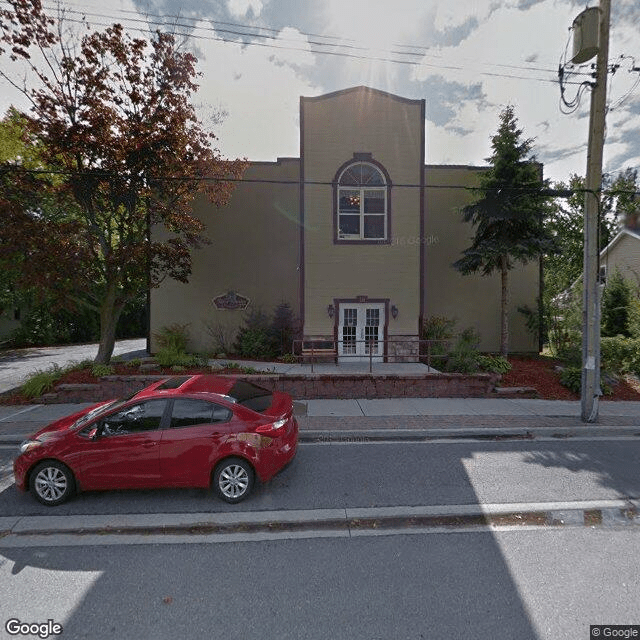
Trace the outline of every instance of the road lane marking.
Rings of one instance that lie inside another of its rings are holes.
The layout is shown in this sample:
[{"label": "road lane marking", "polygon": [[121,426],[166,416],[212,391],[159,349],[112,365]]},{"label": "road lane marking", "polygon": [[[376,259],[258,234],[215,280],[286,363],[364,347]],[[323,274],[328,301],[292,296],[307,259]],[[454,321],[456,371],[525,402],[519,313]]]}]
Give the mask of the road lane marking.
[{"label": "road lane marking", "polygon": [[9,415],[5,417],[0,419],[0,422],[3,422],[8,421],[17,416],[43,406],[43,405],[38,404],[36,405],[30,405],[30,406],[26,408]]},{"label": "road lane marking", "polygon": [[486,437],[479,438],[471,436],[467,438],[438,438],[424,437],[417,439],[390,438],[386,440],[374,439],[367,439],[367,436],[341,437],[342,436],[328,437],[336,439],[325,439],[317,441],[300,441],[298,446],[358,446],[387,445],[454,444],[485,443],[493,445],[500,444],[551,442],[565,443],[572,442],[636,441],[640,440],[640,434],[636,435],[606,436],[576,436],[562,437],[544,436],[529,438],[507,438],[501,437],[494,440]]}]

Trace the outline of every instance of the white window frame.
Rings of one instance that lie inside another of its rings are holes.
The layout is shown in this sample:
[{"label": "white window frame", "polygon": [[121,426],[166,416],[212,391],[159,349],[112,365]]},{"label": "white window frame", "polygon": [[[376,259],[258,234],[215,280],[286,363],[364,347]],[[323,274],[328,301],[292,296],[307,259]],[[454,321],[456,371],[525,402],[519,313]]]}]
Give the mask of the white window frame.
[{"label": "white window frame", "polygon": [[[388,185],[383,172],[380,168],[370,162],[358,161],[350,164],[341,172],[337,182],[337,196],[336,208],[337,222],[337,240],[372,242],[386,241],[388,238]],[[358,165],[367,165],[380,176],[384,185],[342,185],[341,182],[345,173],[351,170]],[[364,235],[365,231],[365,216],[371,215],[383,217],[384,232],[382,237],[367,237]],[[358,192],[360,201],[358,214],[356,212],[348,213],[341,213],[340,206],[341,194],[345,191]],[[371,191],[383,193],[384,202],[384,209],[383,213],[371,213],[365,212],[365,192],[371,192]],[[350,234],[342,233],[340,229],[340,223],[342,215],[359,215],[359,234]]]}]

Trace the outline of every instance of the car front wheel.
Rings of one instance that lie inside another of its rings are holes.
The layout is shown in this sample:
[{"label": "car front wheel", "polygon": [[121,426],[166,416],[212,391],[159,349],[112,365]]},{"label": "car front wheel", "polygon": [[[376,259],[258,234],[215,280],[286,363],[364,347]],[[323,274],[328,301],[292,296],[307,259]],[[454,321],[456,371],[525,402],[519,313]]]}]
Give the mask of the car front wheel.
[{"label": "car front wheel", "polygon": [[254,471],[250,464],[246,461],[240,458],[229,458],[224,460],[216,467],[213,480],[213,488],[217,496],[228,503],[235,503],[239,502],[248,496],[251,492],[254,482]]},{"label": "car front wheel", "polygon": [[75,486],[73,476],[69,468],[59,462],[53,460],[51,461],[45,461],[37,465],[33,470],[30,476],[30,487],[33,494],[42,504],[49,506],[56,506],[68,500],[74,492]]}]

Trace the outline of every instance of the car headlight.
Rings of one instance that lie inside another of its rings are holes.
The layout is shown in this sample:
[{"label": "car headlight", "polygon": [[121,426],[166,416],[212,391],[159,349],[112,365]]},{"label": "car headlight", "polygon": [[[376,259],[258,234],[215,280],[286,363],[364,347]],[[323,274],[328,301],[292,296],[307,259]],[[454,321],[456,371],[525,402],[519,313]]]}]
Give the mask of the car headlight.
[{"label": "car headlight", "polygon": [[275,430],[280,428],[284,426],[286,424],[287,420],[288,419],[283,419],[273,423],[271,426],[271,428]]},{"label": "car headlight", "polygon": [[42,445],[42,442],[37,440],[26,440],[21,443],[19,449],[21,454],[23,454],[30,450],[34,448]]}]

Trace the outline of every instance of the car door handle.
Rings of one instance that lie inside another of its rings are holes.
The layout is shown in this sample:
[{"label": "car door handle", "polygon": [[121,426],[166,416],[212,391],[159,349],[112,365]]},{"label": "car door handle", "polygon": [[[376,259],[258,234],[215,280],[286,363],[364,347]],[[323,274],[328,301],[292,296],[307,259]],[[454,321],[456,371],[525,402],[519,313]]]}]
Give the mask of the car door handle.
[{"label": "car door handle", "polygon": [[145,443],[142,445],[144,448],[150,448],[156,446],[157,446],[158,443],[155,441],[151,442]]}]

